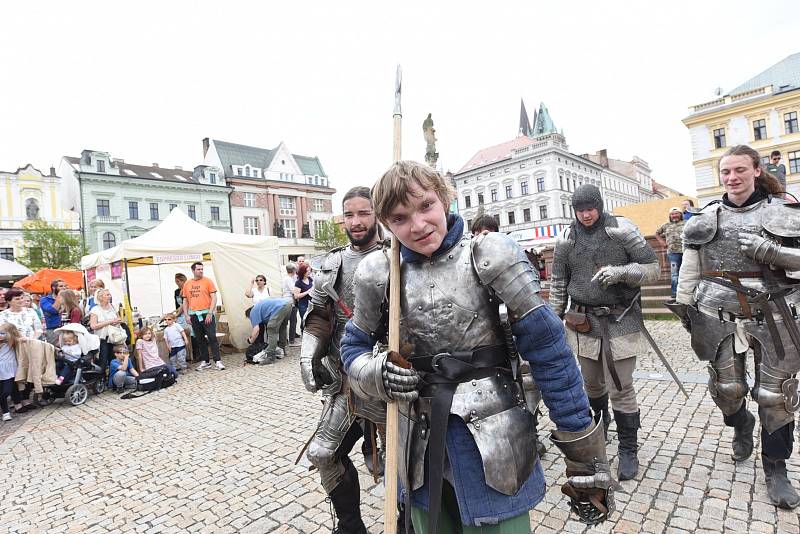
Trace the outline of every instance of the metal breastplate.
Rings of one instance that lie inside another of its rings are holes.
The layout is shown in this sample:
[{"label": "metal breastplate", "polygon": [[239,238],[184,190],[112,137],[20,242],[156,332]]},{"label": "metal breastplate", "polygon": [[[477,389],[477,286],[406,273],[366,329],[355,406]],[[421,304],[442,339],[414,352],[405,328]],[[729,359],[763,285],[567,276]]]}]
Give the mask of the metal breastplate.
[{"label": "metal breastplate", "polygon": [[[747,272],[761,272],[761,265],[741,252],[737,237],[741,232],[761,235],[764,231],[762,218],[765,209],[770,209],[764,201],[742,208],[735,208],[722,205],[718,213],[718,229],[711,241],[700,246],[699,254],[701,270],[705,272],[720,271]],[[742,311],[736,291],[732,289],[708,280],[701,280],[698,284],[695,295],[700,310],[709,315],[717,316],[721,307],[723,312],[741,315]],[[744,286],[761,291],[769,289],[763,278],[749,278],[745,277],[740,279],[740,283]],[[800,292],[796,291],[786,297],[788,303],[800,303]],[[783,272],[778,269],[775,276],[782,278]],[[747,302],[754,303],[753,299],[748,297]],[[775,311],[774,304],[770,304],[771,309]]]},{"label": "metal breastplate", "polygon": [[442,352],[463,351],[486,345],[500,344],[504,342],[499,327],[499,318],[496,301],[492,302],[488,289],[481,285],[471,263],[469,239],[463,239],[452,250],[435,258],[419,263],[402,263],[403,290],[401,294],[401,340],[412,345],[411,351],[417,355],[436,354]]},{"label": "metal breastplate", "polygon": [[[404,263],[402,267],[403,290],[401,300],[401,342],[411,343],[415,355],[436,354],[444,352],[468,351],[482,346],[503,344],[496,302],[485,287],[481,285],[470,260],[470,240],[466,237],[447,253],[421,263],[412,264]],[[536,458],[532,414],[526,407],[521,387],[506,373],[496,373],[490,376],[458,383],[449,413],[459,416],[466,424],[481,455],[486,481],[489,486],[507,495],[513,495],[530,475],[535,465]],[[412,412],[401,412],[400,443],[410,440],[410,452],[407,465],[404,455],[400,455],[401,472],[408,472],[412,491],[424,484],[424,461],[430,429],[428,425],[431,403],[429,398],[421,398],[407,408]]]}]

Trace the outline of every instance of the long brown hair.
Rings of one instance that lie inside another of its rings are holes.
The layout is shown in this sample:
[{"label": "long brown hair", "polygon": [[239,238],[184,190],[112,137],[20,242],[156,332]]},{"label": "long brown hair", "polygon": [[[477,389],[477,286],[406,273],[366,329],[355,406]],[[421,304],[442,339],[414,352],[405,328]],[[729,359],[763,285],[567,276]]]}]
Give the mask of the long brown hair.
[{"label": "long brown hair", "polygon": [[5,323],[0,325],[0,329],[6,333],[5,339],[5,343],[8,344],[11,349],[15,349],[17,345],[20,334],[17,328],[11,323]]},{"label": "long brown hair", "polygon": [[59,295],[61,297],[63,305],[63,309],[67,314],[71,314],[73,309],[77,309],[82,314],[80,307],[78,295],[75,291],[67,289],[60,292]]},{"label": "long brown hair", "polygon": [[761,174],[755,178],[755,183],[756,187],[760,185],[765,189],[768,194],[773,195],[777,195],[784,192],[783,188],[777,178],[766,170],[762,164],[760,154],[748,145],[737,145],[732,147],[721,156],[720,163],[723,157],[732,156],[745,156],[750,158],[755,170],[761,169]]}]

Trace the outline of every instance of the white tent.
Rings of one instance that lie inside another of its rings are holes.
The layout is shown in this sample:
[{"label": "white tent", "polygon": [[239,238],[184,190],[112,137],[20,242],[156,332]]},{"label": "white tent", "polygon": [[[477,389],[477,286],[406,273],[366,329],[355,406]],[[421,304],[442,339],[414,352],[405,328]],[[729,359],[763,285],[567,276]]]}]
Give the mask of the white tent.
[{"label": "white tent", "polygon": [[32,274],[32,271],[20,264],[13,261],[0,258],[0,281],[10,281],[19,279]]},{"label": "white tent", "polygon": [[[256,274],[265,274],[272,295],[280,295],[281,274],[279,262],[278,239],[272,236],[255,236],[231,233],[210,229],[190,218],[177,207],[159,225],[141,236],[124,241],[118,246],[81,258],[81,270],[111,271],[109,265],[117,263],[127,277],[127,288],[132,306],[137,306],[143,315],[160,314],[173,309],[172,292],[176,287],[173,279],[177,264],[183,265],[180,271],[192,277],[187,266],[195,261],[205,261],[207,275],[215,281],[225,308],[232,343],[239,348],[244,348],[251,327],[243,312],[253,303],[243,294]],[[154,298],[153,291],[159,291],[159,301]]]}]

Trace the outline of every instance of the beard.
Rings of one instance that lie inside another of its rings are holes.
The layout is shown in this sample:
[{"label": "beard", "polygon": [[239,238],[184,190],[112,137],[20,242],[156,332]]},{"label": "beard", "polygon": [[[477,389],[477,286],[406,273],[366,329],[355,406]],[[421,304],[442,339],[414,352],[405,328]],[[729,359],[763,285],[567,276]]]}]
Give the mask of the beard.
[{"label": "beard", "polygon": [[349,230],[345,229],[345,232],[351,245],[358,246],[365,246],[373,240],[377,233],[377,223],[372,226],[367,228],[363,237],[359,238],[354,238],[351,234]]}]

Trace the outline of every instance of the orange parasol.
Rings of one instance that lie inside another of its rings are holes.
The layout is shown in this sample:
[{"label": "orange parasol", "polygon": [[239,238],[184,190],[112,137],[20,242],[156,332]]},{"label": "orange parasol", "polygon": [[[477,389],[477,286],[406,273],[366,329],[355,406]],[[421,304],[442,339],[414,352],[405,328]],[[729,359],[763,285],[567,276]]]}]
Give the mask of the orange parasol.
[{"label": "orange parasol", "polygon": [[61,279],[65,281],[69,288],[79,290],[83,287],[83,272],[76,270],[43,269],[37,272],[19,280],[13,285],[32,293],[45,294],[50,293],[50,285],[53,280],[57,279]]}]

